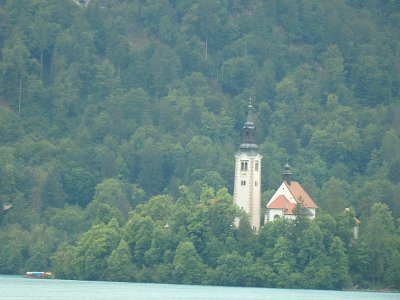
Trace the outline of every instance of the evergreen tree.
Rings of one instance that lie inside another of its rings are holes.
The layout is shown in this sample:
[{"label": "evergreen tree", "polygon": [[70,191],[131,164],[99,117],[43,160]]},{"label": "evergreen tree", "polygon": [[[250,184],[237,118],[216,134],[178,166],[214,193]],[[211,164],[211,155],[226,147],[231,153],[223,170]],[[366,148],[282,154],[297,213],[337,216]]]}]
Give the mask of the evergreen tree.
[{"label": "evergreen tree", "polygon": [[[12,203],[12,209],[0,212],[0,273],[15,274],[34,268],[50,268],[61,278],[196,283],[303,288],[341,289],[350,286],[380,288],[399,287],[399,203],[400,128],[399,5],[392,1],[174,1],[91,1],[88,6],[77,5],[75,1],[1,0],[0,11],[0,207]],[[262,168],[263,209],[281,181],[281,162],[290,157],[298,170],[297,178],[320,207],[315,220],[310,221],[303,207],[296,208],[296,220],[282,219],[267,223],[256,235],[232,205],[235,150],[239,144],[245,112],[243,108],[249,97],[254,99],[254,119],[260,154],[267,158]],[[361,220],[359,240],[352,236],[356,217]],[[238,228],[233,225],[236,216],[243,220]]]},{"label": "evergreen tree", "polygon": [[175,282],[183,284],[200,284],[204,275],[205,270],[206,270],[204,265],[197,253],[197,252],[192,242],[182,241],[178,246],[176,250],[175,255],[173,262],[174,274]]}]

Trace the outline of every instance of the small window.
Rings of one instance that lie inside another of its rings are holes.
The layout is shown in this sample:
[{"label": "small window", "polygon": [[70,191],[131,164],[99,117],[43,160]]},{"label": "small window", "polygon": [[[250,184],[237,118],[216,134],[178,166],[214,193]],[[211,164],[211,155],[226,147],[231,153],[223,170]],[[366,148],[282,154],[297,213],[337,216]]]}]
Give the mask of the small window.
[{"label": "small window", "polygon": [[241,183],[242,186],[245,186],[246,185],[246,181],[244,180],[242,180]]},{"label": "small window", "polygon": [[248,169],[248,161],[241,161],[241,171],[247,171]]},{"label": "small window", "polygon": [[258,181],[255,181],[255,186],[258,186]]},{"label": "small window", "polygon": [[259,163],[258,160],[255,164],[255,171],[259,171]]}]

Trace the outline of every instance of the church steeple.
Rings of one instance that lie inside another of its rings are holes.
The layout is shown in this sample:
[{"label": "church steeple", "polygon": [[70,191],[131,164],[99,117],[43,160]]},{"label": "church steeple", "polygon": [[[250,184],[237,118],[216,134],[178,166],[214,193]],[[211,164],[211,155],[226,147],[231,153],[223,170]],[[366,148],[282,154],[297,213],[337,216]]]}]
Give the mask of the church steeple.
[{"label": "church steeple", "polygon": [[282,176],[283,181],[287,182],[290,186],[291,182],[291,178],[292,172],[291,174],[290,168],[291,168],[288,162],[288,159],[286,163],[284,166],[284,171],[282,175],[283,177]]},{"label": "church steeple", "polygon": [[249,101],[247,119],[243,127],[242,134],[242,142],[239,148],[242,152],[245,152],[249,154],[255,154],[257,151],[257,147],[258,149],[255,139],[255,126],[252,119],[253,107],[252,103],[252,99],[250,97]]},{"label": "church steeple", "polygon": [[[255,138],[255,128],[252,117],[253,109],[252,103],[250,98],[248,109],[247,118],[242,130],[242,137],[241,144],[235,156],[235,176],[233,202],[249,216],[249,220],[252,227],[256,232],[260,227],[261,205],[261,164],[262,156],[258,153]],[[238,219],[234,221],[238,227],[239,225],[239,221]]]}]

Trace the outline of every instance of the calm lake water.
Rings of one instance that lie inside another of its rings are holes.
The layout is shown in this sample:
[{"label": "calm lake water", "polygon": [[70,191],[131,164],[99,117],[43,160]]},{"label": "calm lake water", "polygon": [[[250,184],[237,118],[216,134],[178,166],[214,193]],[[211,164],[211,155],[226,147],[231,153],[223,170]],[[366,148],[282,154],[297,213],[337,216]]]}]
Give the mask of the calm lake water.
[{"label": "calm lake water", "polygon": [[366,300],[393,299],[400,300],[400,293],[344,292],[338,291],[300,290],[275,289],[259,288],[245,288],[177,285],[131,283],[77,281],[61,280],[27,279],[17,276],[0,276],[0,300],[7,300],[25,299],[84,300],[123,300],[127,299],[134,300],[138,299],[143,300],[186,300],[190,299],[199,300],[219,300],[223,299],[229,300],[303,300],[315,299],[334,300],[341,299],[362,300]]}]

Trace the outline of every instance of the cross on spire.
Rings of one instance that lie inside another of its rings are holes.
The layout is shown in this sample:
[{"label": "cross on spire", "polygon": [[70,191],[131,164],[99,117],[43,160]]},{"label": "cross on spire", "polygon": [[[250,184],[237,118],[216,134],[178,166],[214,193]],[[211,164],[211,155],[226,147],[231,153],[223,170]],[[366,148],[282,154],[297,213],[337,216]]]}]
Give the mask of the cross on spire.
[{"label": "cross on spire", "polygon": [[252,124],[252,115],[253,109],[252,100],[253,100],[250,96],[249,101],[248,110],[247,121],[247,122],[251,122]]}]

